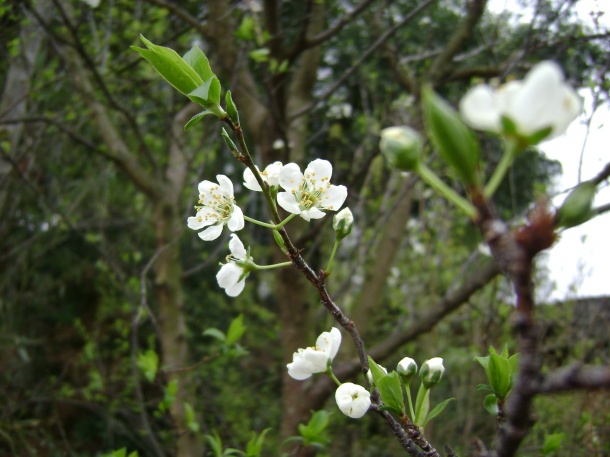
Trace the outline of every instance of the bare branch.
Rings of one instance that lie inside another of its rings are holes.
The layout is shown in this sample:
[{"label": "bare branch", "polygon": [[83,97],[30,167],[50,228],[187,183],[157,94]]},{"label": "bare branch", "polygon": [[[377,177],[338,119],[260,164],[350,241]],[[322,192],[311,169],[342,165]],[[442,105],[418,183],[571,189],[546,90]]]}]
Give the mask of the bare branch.
[{"label": "bare branch", "polygon": [[468,11],[466,16],[456,29],[453,35],[449,40],[442,53],[433,62],[429,72],[429,80],[435,85],[444,78],[447,73],[454,56],[461,50],[464,43],[471,36],[485,9],[487,0],[471,0],[468,6]]},{"label": "bare branch", "polygon": [[584,389],[590,390],[595,389],[610,389],[610,367],[604,366],[585,366],[578,362],[567,367],[563,367],[545,376],[543,381],[534,389],[536,393],[546,394],[563,392],[571,390]]}]

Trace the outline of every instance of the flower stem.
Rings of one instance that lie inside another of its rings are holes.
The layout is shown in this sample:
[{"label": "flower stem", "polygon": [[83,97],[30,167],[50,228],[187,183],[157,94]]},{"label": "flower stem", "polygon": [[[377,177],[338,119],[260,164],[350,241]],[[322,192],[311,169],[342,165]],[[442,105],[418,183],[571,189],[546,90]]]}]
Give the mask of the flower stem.
[{"label": "flower stem", "polygon": [[412,421],[415,421],[415,416],[414,411],[411,394],[410,387],[410,382],[407,384],[405,384],[405,389],[407,394],[407,398],[409,407],[410,417]]},{"label": "flower stem", "polygon": [[332,264],[338,247],[341,241],[336,239],[334,243],[333,249],[328,263],[326,269],[325,268],[326,273],[329,273],[331,270]]},{"label": "flower stem", "polygon": [[515,158],[520,151],[519,142],[509,137],[506,142],[506,146],[502,157],[491,178],[485,187],[484,191],[484,195],[487,199],[491,198],[501,183],[504,177],[511,166]]},{"label": "flower stem", "polygon": [[452,189],[448,186],[431,170],[423,163],[419,162],[416,170],[424,181],[443,196],[453,203],[456,207],[464,212],[470,219],[475,219],[477,215],[477,210],[469,201],[459,195]]},{"label": "flower stem", "polygon": [[288,217],[278,224],[273,224],[262,222],[244,215],[244,219],[252,223],[268,228],[275,230],[279,230],[280,229],[288,222],[293,218],[297,215],[296,214],[292,214],[288,216]]},{"label": "flower stem", "polygon": [[267,265],[258,265],[252,262],[252,264],[255,268],[257,270],[267,270],[272,269],[279,268],[292,265],[292,261],[287,261],[289,262],[284,262],[275,264]]},{"label": "flower stem", "polygon": [[329,367],[326,372],[337,385],[337,386],[341,386],[341,382],[337,379],[333,372],[331,367]]}]

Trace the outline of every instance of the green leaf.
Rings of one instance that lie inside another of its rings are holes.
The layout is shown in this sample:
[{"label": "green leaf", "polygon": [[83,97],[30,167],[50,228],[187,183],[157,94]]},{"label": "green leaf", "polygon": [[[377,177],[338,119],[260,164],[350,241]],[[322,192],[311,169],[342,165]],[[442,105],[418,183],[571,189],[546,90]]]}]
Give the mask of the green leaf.
[{"label": "green leaf", "polygon": [[247,444],[246,449],[246,454],[245,452],[246,457],[260,457],[265,436],[272,428],[268,428],[264,430],[257,436],[255,432],[252,432],[251,437]]},{"label": "green leaf", "polygon": [[138,457],[138,451],[134,451],[132,452],[127,456],[130,457]]},{"label": "green leaf", "polygon": [[422,383],[419,388],[416,400],[415,411],[415,418],[413,418],[413,423],[418,426],[423,426],[429,411],[429,396],[430,390]]},{"label": "green leaf", "polygon": [[503,347],[501,354],[499,354],[502,358],[507,359],[508,359],[508,346],[506,343]]},{"label": "green leaf", "polygon": [[204,435],[213,450],[215,456],[218,457],[222,457],[223,454],[222,449],[222,441],[216,431],[214,431],[213,436],[211,435]]},{"label": "green leaf", "polygon": [[238,315],[231,323],[227,332],[226,340],[226,344],[229,345],[235,344],[242,336],[245,332],[246,328],[243,323],[243,314]]},{"label": "green leaf", "polygon": [[209,336],[217,339],[222,342],[226,342],[226,337],[224,333],[220,330],[215,328],[208,328],[201,334],[204,336]]},{"label": "green leaf", "polygon": [[240,121],[239,120],[239,115],[236,106],[233,101],[232,99],[231,92],[232,91],[228,90],[225,95],[225,99],[227,112],[230,118],[233,122],[234,124],[239,125]]},{"label": "green leaf", "polygon": [[545,456],[553,453],[560,449],[561,444],[566,435],[565,433],[555,433],[545,436],[545,437],[541,452]]},{"label": "green leaf", "polygon": [[141,39],[147,47],[146,49],[133,46],[130,48],[137,52],[152,65],[155,69],[170,85],[183,94],[187,95],[198,87],[203,84],[203,80],[192,67],[179,56],[176,52],[169,48],[155,45],[151,42],[141,35]]},{"label": "green leaf", "polygon": [[254,50],[249,53],[250,58],[253,60],[258,63],[266,62],[267,61],[269,57],[270,51],[268,48],[260,48],[255,50]]},{"label": "green leaf", "polygon": [[511,386],[511,369],[508,360],[496,354],[491,354],[489,363],[488,372],[489,381],[491,386],[497,394],[497,395],[500,400],[504,400],[508,394]]},{"label": "green leaf", "polygon": [[480,363],[483,368],[484,368],[486,373],[488,372],[489,358],[491,357],[487,356],[483,357],[479,356],[475,356],[477,357],[474,357],[474,361],[476,361]]},{"label": "green leaf", "polygon": [[490,385],[484,384],[478,384],[476,388],[476,391],[488,391],[496,393],[495,392],[495,391]]},{"label": "green leaf", "polygon": [[496,395],[494,394],[490,394],[485,397],[483,405],[484,405],[485,410],[493,416],[496,417],[498,414],[499,410],[497,400],[498,402]]},{"label": "green leaf", "polygon": [[303,439],[303,444],[307,446],[317,444],[324,446],[329,440],[327,433],[327,427],[329,423],[329,418],[330,414],[325,411],[321,410],[315,412],[307,424],[299,424],[298,429],[299,433]]},{"label": "green leaf", "polygon": [[403,414],[405,412],[403,396],[402,395],[402,388],[400,379],[397,372],[393,371],[392,373],[380,378],[376,384],[384,404],[396,411]]},{"label": "green leaf", "polygon": [[372,374],[373,380],[374,385],[377,386],[379,380],[387,375],[385,371],[369,356],[368,355],[369,366]]},{"label": "green leaf", "polygon": [[207,115],[212,114],[214,114],[207,110],[205,110],[193,116],[187,123],[184,127],[184,131],[188,131],[189,130],[204,117]]},{"label": "green leaf", "polygon": [[434,407],[428,414],[425,420],[423,425],[425,426],[428,422],[437,416],[443,411],[450,401],[454,400],[454,398],[450,398],[445,400]]},{"label": "green leaf", "polygon": [[187,426],[192,432],[197,433],[200,429],[200,425],[196,420],[194,411],[192,407],[188,402],[184,402],[185,413],[185,417]]},{"label": "green leaf", "polygon": [[519,352],[508,358],[508,362],[511,370],[511,381],[509,391],[510,391],[518,374]]},{"label": "green leaf", "polygon": [[[219,106],[220,102],[221,85],[218,79],[214,76],[203,83],[188,94],[187,93],[188,98],[204,107],[212,110],[213,107]],[[212,111],[215,115],[219,115],[216,112]]]},{"label": "green leaf", "polygon": [[140,352],[137,357],[136,366],[141,370],[145,377],[149,382],[153,382],[155,378],[158,368],[159,357],[155,351],[151,349],[145,352]]},{"label": "green leaf", "polygon": [[202,81],[206,81],[214,76],[215,76],[211,69],[211,67],[207,58],[203,52],[196,46],[193,46],[184,56],[183,58],[186,63],[195,70],[202,80]]}]

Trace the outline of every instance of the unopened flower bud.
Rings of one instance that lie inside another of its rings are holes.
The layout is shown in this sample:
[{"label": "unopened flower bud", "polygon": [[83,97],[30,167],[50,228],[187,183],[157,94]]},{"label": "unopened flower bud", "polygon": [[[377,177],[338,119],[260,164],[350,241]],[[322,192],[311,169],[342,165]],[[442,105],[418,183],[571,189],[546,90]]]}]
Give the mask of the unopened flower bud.
[{"label": "unopened flower bud", "polygon": [[420,134],[415,130],[409,127],[402,126],[390,127],[382,130],[381,133],[380,147],[381,151],[392,167],[402,171],[410,171],[415,170],[422,154],[423,146],[423,142]]},{"label": "unopened flower bud", "polygon": [[467,185],[476,184],[479,178],[478,173],[480,152],[478,143],[472,132],[462,121],[458,113],[429,87],[422,89],[422,103],[425,122],[428,133],[443,159],[457,173],[460,180]]},{"label": "unopened flower bud", "polygon": [[443,365],[443,358],[435,357],[424,362],[420,370],[419,375],[424,385],[428,388],[430,388],[441,380],[445,369]]},{"label": "unopened flower bud", "polygon": [[594,215],[591,210],[596,191],[596,187],[593,182],[587,181],[575,187],[565,200],[558,211],[559,219],[559,225],[566,227],[573,227],[588,221]]},{"label": "unopened flower bud", "polygon": [[404,384],[408,384],[412,378],[417,372],[418,367],[416,362],[411,358],[405,356],[398,364],[396,370],[402,380]]},{"label": "unopened flower bud", "polygon": [[[369,369],[366,375],[368,380],[371,385],[375,385],[374,380],[371,369]],[[387,369],[384,367],[380,365],[379,364],[379,368],[385,372],[387,375]]]},{"label": "unopened flower bud", "polygon": [[353,226],[354,222],[353,215],[349,208],[346,207],[334,216],[333,221],[333,227],[337,241],[341,240],[351,233]]}]

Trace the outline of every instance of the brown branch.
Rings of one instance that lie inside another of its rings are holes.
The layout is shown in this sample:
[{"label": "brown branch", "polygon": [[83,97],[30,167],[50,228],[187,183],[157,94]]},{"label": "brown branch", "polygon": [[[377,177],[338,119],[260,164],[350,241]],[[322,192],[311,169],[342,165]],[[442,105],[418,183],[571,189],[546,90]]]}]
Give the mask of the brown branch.
[{"label": "brown branch", "polygon": [[295,112],[291,114],[291,120],[305,114],[315,108],[316,105],[330,97],[372,54],[402,27],[411,21],[418,14],[433,3],[436,0],[425,0],[415,8],[401,21],[381,36],[365,51],[361,55],[359,59],[348,69],[344,73],[331,87],[313,101]]},{"label": "brown branch", "polygon": [[575,363],[569,366],[560,368],[553,372],[546,375],[539,385],[534,388],[535,393],[540,393],[544,394],[564,392],[571,390],[585,389],[589,390],[594,389],[610,389],[610,367],[604,366],[587,366],[580,363]]},{"label": "brown branch", "polygon": [[368,8],[375,0],[363,0],[348,13],[335,22],[330,28],[309,39],[306,38],[306,34],[302,34],[301,38],[295,47],[288,52],[289,60],[293,60],[305,50],[319,45],[336,35],[347,25]]},{"label": "brown branch", "polygon": [[429,73],[428,80],[433,84],[438,84],[449,72],[449,68],[454,56],[459,52],[464,44],[471,36],[485,9],[487,0],[471,0],[468,6],[467,14],[463,21],[459,24],[454,33],[449,40],[443,51],[435,60],[432,64]]}]

